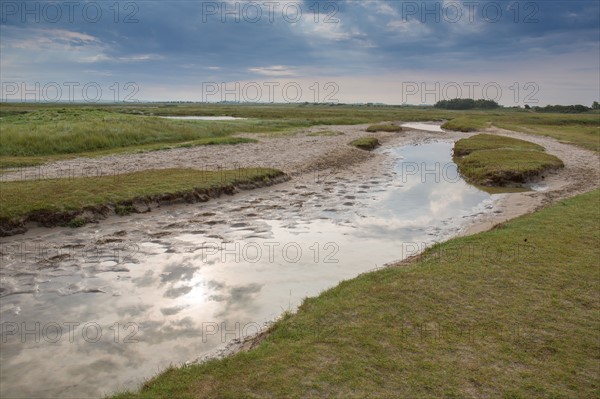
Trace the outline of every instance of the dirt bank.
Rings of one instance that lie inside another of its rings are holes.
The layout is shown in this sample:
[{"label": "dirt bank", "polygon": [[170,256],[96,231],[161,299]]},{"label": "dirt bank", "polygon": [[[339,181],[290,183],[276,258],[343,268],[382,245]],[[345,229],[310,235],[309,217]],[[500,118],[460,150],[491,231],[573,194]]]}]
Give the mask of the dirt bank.
[{"label": "dirt bank", "polygon": [[281,172],[273,171],[270,179],[259,178],[239,183],[210,188],[197,188],[193,190],[138,197],[116,203],[87,206],[79,210],[61,211],[36,211],[16,220],[0,219],[0,237],[4,237],[24,233],[34,224],[45,227],[52,227],[68,225],[75,221],[81,224],[96,223],[110,215],[118,214],[122,215],[134,213],[146,213],[158,207],[183,203],[191,203],[205,202],[226,195],[233,195],[241,190],[249,190],[269,186],[290,180],[290,177]]}]

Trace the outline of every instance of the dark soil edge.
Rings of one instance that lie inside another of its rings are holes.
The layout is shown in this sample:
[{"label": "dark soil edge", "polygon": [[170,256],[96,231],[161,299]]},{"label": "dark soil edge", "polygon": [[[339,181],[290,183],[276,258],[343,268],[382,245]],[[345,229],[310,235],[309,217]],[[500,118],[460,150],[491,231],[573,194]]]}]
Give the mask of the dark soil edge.
[{"label": "dark soil edge", "polygon": [[205,202],[223,195],[234,195],[236,192],[270,186],[288,181],[290,177],[282,172],[276,171],[266,178],[260,176],[253,179],[224,186],[209,188],[198,188],[188,191],[138,197],[117,203],[88,206],[78,210],[62,211],[40,211],[34,212],[17,219],[0,219],[0,238],[25,233],[28,229],[28,224],[35,224],[42,227],[49,227],[64,226],[76,222],[83,224],[96,223],[114,214],[146,213],[157,207],[183,203],[191,203]]},{"label": "dark soil edge", "polygon": [[547,174],[554,173],[565,167],[564,165],[558,167],[550,166],[536,170],[533,170],[524,172],[504,171],[486,176],[486,181],[478,181],[472,178],[466,173],[464,171],[457,159],[453,160],[457,164],[459,173],[467,183],[484,187],[511,188],[522,188],[525,184],[538,182],[544,180]]}]

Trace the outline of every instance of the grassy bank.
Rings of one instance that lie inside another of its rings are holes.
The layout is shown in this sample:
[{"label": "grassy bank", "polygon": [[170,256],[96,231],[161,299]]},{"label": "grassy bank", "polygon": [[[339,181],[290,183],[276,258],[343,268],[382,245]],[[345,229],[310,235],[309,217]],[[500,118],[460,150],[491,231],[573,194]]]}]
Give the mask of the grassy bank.
[{"label": "grassy bank", "polygon": [[502,187],[519,185],[531,179],[540,177],[544,172],[564,167],[563,162],[556,157],[545,153],[543,147],[526,141],[507,137],[483,134],[479,134],[456,142],[454,149],[454,160],[460,171],[467,181],[480,186]]},{"label": "grassy bank", "polygon": [[519,218],[489,232],[452,240],[429,249],[423,256],[403,266],[384,269],[359,276],[304,302],[298,312],[276,323],[269,337],[254,350],[221,361],[170,369],[146,383],[140,392],[119,394],[115,398],[286,397],[457,397],[540,398],[595,397],[599,394],[598,365],[600,316],[598,263],[600,238],[598,205],[600,190],[561,202],[534,214]]},{"label": "grassy bank", "polygon": [[280,170],[255,168],[224,171],[203,171],[187,169],[174,169],[154,170],[110,176],[66,178],[10,182],[4,182],[0,191],[0,221],[6,223],[29,218],[33,215],[57,214],[67,212],[77,212],[89,207],[118,204],[140,198],[149,200],[154,197],[203,190],[216,189],[224,187],[270,179],[281,175]]},{"label": "grassy bank", "polygon": [[380,146],[380,143],[378,139],[374,137],[362,137],[360,138],[352,141],[348,144],[357,148],[370,151]]}]

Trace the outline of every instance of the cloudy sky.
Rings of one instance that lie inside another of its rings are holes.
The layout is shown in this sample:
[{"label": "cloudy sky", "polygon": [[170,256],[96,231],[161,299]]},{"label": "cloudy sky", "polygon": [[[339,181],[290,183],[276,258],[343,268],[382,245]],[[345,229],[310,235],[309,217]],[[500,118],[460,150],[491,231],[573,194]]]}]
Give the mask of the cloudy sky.
[{"label": "cloudy sky", "polygon": [[3,1],[1,5],[0,59],[3,100],[105,100],[267,101],[290,102],[299,101],[366,102],[429,104],[441,99],[464,97],[494,99],[507,106],[581,103],[587,105],[598,99],[600,90],[600,4],[597,0],[541,1],[323,1],[319,0],[271,1],[109,1]]}]

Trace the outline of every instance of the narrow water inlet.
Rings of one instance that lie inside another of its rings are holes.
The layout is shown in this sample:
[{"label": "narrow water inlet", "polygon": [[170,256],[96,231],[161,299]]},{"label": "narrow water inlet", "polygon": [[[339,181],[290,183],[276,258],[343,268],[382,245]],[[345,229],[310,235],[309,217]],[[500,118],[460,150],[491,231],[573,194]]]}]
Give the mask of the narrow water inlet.
[{"label": "narrow water inlet", "polygon": [[416,253],[424,247],[457,235],[469,220],[492,209],[492,196],[462,181],[451,158],[452,141],[440,141],[380,150],[394,161],[382,176],[341,178],[296,182],[196,205],[166,208],[143,215],[132,215],[77,229],[38,229],[3,242],[3,265],[0,276],[2,329],[1,334],[2,396],[33,397],[42,394],[64,397],[98,396],[125,388],[133,388],[165,367],[191,360],[225,345],[228,341],[255,333],[263,324],[287,310],[295,310],[304,297],[316,295],[344,280]]}]

